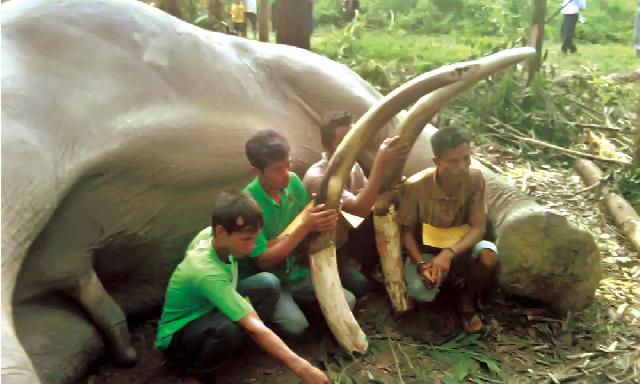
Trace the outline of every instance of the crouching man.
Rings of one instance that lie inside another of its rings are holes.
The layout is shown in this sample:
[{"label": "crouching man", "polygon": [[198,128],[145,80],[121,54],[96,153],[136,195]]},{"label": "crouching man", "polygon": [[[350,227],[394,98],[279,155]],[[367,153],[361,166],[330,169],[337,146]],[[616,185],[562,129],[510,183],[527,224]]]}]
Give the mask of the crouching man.
[{"label": "crouching man", "polygon": [[200,232],[188,246],[185,257],[170,277],[157,335],[156,346],[166,352],[167,356],[185,370],[186,380],[192,382],[212,382],[214,369],[221,360],[238,352],[245,333],[267,352],[282,362],[306,383],[330,383],[324,373],[290,350],[284,342],[262,322],[271,320],[280,292],[280,283],[272,273],[263,272],[238,281],[238,269],[237,258],[245,258],[253,248],[263,223],[262,213],[253,199],[244,193],[224,193],[217,199],[212,215],[211,226]]},{"label": "crouching man", "polygon": [[[384,140],[379,148],[372,166],[368,181],[361,167],[357,162],[353,165],[349,177],[346,181],[341,197],[341,205],[342,211],[365,219],[363,223],[355,229],[351,227],[344,217],[340,217],[336,231],[337,262],[341,281],[344,287],[355,295],[359,299],[366,295],[370,289],[370,284],[366,277],[371,275],[378,260],[378,254],[376,249],[371,209],[374,204],[382,183],[385,168],[391,165],[399,158],[406,155],[410,147],[401,143],[398,136]],[[346,135],[352,128],[352,115],[347,112],[339,112],[333,114],[321,128],[321,142],[326,152],[322,153],[322,159],[308,169],[303,179],[305,186],[310,193],[319,193],[322,182],[326,174],[329,161]],[[356,262],[362,266],[361,271],[355,266]]]},{"label": "crouching man", "polygon": [[405,264],[404,273],[409,296],[420,302],[432,301],[442,284],[462,286],[458,306],[466,332],[478,332],[484,325],[476,312],[477,297],[495,270],[497,262],[496,248],[494,244],[483,240],[486,223],[486,194],[484,178],[479,170],[470,169],[470,151],[469,140],[463,131],[452,128],[446,128],[439,131],[430,138],[436,167],[426,169],[412,176],[407,182],[400,204],[398,219],[402,227],[402,242],[409,256]]}]

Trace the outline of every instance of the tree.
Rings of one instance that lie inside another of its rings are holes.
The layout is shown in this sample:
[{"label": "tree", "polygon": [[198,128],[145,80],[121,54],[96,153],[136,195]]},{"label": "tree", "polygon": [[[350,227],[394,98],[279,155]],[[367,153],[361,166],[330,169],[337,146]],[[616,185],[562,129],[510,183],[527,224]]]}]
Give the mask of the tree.
[{"label": "tree", "polygon": [[179,2],[178,0],[160,0],[158,4],[158,8],[180,19],[184,18],[183,17]]},{"label": "tree", "polygon": [[542,61],[542,51],[544,36],[544,30],[546,6],[546,0],[534,0],[532,13],[530,34],[529,39],[529,45],[536,49],[536,55],[530,60],[529,64],[528,83],[532,81],[535,74],[539,72]]},{"label": "tree", "polygon": [[310,49],[310,37],[312,26],[313,3],[309,0],[277,0],[276,5],[277,20],[276,31],[276,42],[278,43],[290,45],[306,49]]}]

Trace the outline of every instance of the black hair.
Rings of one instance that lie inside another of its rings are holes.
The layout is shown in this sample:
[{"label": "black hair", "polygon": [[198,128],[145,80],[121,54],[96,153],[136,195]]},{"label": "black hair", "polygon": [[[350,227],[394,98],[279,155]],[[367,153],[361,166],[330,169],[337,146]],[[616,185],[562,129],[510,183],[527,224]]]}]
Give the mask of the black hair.
[{"label": "black hair", "polygon": [[254,232],[260,230],[263,224],[263,216],[260,208],[252,197],[246,193],[240,192],[228,191],[221,194],[216,201],[213,209],[211,218],[212,232],[215,233],[215,228],[218,224],[223,227],[229,235],[235,232]]},{"label": "black hair", "polygon": [[288,159],[290,148],[287,139],[282,135],[274,130],[262,130],[253,135],[245,144],[245,152],[249,162],[254,167],[262,171],[267,167],[270,162],[279,161]]},{"label": "black hair", "polygon": [[431,138],[431,145],[434,156],[441,157],[444,153],[447,150],[455,148],[462,144],[469,144],[470,140],[465,131],[455,128],[444,128],[437,131]]},{"label": "black hair", "polygon": [[339,112],[332,114],[326,123],[322,125],[321,130],[321,141],[322,145],[325,149],[329,150],[333,141],[335,137],[335,130],[340,127],[349,126],[351,125],[353,120],[352,115],[348,112]]}]

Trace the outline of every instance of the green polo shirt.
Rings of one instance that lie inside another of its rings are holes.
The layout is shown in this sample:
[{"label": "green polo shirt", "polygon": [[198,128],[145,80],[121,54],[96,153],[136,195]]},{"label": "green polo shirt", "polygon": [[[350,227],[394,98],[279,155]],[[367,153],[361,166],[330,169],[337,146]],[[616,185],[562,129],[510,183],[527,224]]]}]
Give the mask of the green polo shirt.
[{"label": "green polo shirt", "polygon": [[[250,253],[250,257],[255,258],[260,257],[268,248],[267,242],[277,237],[288,225],[304,208],[310,200],[309,194],[298,176],[294,173],[290,172],[289,183],[286,188],[281,191],[280,198],[280,204],[276,203],[264,190],[260,184],[257,177],[243,189],[250,194],[261,208],[263,212],[264,224],[257,238],[254,250]],[[293,281],[309,276],[309,269],[295,262],[295,255],[290,255],[285,263],[271,271],[282,281],[287,280]],[[241,268],[244,272],[251,267],[245,267],[241,262]]]},{"label": "green polo shirt", "polygon": [[168,347],[174,334],[190,322],[215,309],[219,310],[232,321],[238,321],[254,310],[249,302],[236,291],[238,276],[238,265],[234,256],[229,257],[230,263],[225,263],[219,258],[211,244],[211,226],[202,231],[192,240],[187,249],[185,257],[171,276],[166,293],[164,307],[158,327],[156,342],[156,348],[164,349]]}]

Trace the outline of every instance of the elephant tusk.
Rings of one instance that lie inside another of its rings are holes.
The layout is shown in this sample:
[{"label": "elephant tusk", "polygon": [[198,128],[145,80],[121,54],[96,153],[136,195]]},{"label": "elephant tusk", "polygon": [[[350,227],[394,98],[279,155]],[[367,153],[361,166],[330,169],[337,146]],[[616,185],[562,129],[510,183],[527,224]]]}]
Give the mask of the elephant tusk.
[{"label": "elephant tusk", "polygon": [[[450,99],[478,81],[519,62],[527,59],[535,54],[535,49],[526,47],[507,50],[467,63],[471,65],[476,65],[480,68],[460,81],[441,88],[421,98],[410,110],[399,125],[398,133],[402,141],[413,145],[423,128],[432,118]],[[396,219],[397,213],[397,199],[392,192],[382,195],[377,199],[374,211],[374,225],[376,229],[376,242],[381,259],[381,264],[385,280],[385,286],[395,312],[405,312],[412,308],[411,302],[406,293],[406,287],[403,276],[403,265],[401,252],[400,229]],[[382,184],[384,189],[390,189],[399,184],[406,157],[394,163],[386,174]]]},{"label": "elephant tusk", "polygon": [[[371,136],[381,128],[394,116],[404,108],[414,102],[422,95],[465,78],[476,70],[476,64],[454,64],[424,74],[398,88],[382,99],[361,117],[338,147],[328,164],[327,173],[323,180],[317,203],[325,203],[328,208],[337,208],[346,177],[356,160],[356,156]],[[310,243],[310,259],[311,275],[316,295],[325,318],[334,335],[342,347],[349,352],[355,351],[364,353],[368,347],[366,336],[355,319],[348,306],[338,274],[335,245],[333,241],[335,232],[324,232],[317,237]]]}]

